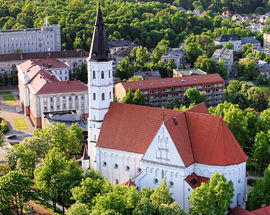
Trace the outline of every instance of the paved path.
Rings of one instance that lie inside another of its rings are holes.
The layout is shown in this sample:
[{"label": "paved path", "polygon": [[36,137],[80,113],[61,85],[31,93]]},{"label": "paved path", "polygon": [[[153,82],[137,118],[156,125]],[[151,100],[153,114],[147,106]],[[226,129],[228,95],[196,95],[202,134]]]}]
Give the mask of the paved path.
[{"label": "paved path", "polygon": [[25,214],[32,215],[53,215],[55,214],[47,210],[41,206],[32,201],[30,201],[26,204],[28,205],[30,209],[32,209],[33,212],[27,213]]},{"label": "paved path", "polygon": [[[16,103],[12,103],[6,104],[3,98],[3,95],[0,95],[0,117],[5,118],[9,126],[9,131],[7,132],[5,136],[11,135],[12,134],[16,134],[17,138],[13,140],[11,140],[5,139],[4,147],[0,148],[0,161],[2,161],[5,153],[7,149],[11,147],[10,142],[18,142],[22,141],[25,137],[32,136],[34,129],[34,128],[28,116],[25,116],[20,106],[18,98],[18,91],[15,87],[15,89],[1,89],[0,92],[3,91],[11,91],[11,92],[13,96],[16,101]],[[24,130],[20,130],[16,129],[13,119],[17,119],[18,118],[24,118],[25,121],[27,125],[28,129]],[[21,112],[17,112],[21,110]]]}]

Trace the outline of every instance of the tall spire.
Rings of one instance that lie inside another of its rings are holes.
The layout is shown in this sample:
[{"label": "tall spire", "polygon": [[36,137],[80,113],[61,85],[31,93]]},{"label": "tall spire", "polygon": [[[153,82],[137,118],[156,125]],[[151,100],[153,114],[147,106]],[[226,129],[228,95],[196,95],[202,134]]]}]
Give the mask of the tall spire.
[{"label": "tall spire", "polygon": [[107,38],[105,28],[103,21],[102,15],[100,7],[100,2],[99,4],[96,19],[94,32],[93,33],[92,42],[90,50],[90,59],[93,60],[101,61],[105,61],[109,60],[109,47]]}]

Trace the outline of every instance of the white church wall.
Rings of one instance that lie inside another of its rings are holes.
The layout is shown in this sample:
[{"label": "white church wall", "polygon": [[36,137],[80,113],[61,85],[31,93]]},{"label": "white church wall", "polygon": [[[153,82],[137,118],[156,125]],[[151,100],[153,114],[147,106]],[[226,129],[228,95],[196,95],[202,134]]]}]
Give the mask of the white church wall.
[{"label": "white church wall", "polygon": [[121,184],[134,177],[140,173],[141,171],[142,166],[141,161],[143,155],[135,153],[118,150],[110,149],[106,148],[96,147],[96,158],[97,170],[106,178],[113,184]]}]

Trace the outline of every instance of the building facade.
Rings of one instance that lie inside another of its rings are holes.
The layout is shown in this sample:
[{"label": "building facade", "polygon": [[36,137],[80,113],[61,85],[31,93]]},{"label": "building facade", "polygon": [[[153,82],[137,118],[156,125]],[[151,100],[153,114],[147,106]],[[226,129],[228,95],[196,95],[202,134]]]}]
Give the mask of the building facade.
[{"label": "building facade", "polygon": [[[89,117],[88,116],[88,92],[87,86],[79,81],[65,81],[66,73],[65,75],[65,70],[61,70],[58,68],[55,69],[55,64],[64,64],[53,60],[52,62],[50,58],[51,66],[45,68],[44,64],[40,65],[33,63],[33,61],[27,61],[17,66],[18,72],[18,83],[20,102],[24,110],[25,115],[29,116],[31,120],[36,128],[41,128],[42,122],[41,118],[43,112],[59,111],[72,110],[78,110],[80,114],[85,118]],[[61,76],[62,73],[65,76]]]},{"label": "building facade", "polygon": [[60,26],[45,26],[39,29],[35,29],[13,30],[0,30],[0,54],[9,54],[13,53],[17,50],[24,52],[38,52],[57,51],[61,51],[61,33]]},{"label": "building facade", "polygon": [[163,55],[161,56],[161,60],[162,58],[167,64],[169,61],[173,61],[176,66],[176,68],[179,68],[180,66],[180,64],[184,64],[185,62],[185,50],[183,49],[178,48],[174,48],[172,49],[171,49]]},{"label": "building facade", "polygon": [[159,79],[138,81],[128,82],[123,82],[116,84],[114,90],[116,98],[120,101],[125,97],[127,92],[130,87],[134,93],[138,89],[140,89],[146,100],[146,103],[155,106],[162,107],[166,105],[169,98],[177,96],[183,101],[184,94],[186,90],[190,88],[194,88],[201,92],[205,92],[208,104],[213,105],[217,105],[223,101],[223,90],[225,86],[225,81],[220,75],[216,74],[209,74],[205,75],[199,75],[187,76],[180,78],[179,77],[173,78],[163,78]]},{"label": "building facade", "polygon": [[[99,5],[88,63],[89,83],[88,81],[89,94],[88,151],[90,166],[83,164],[84,170],[91,168],[98,171],[113,184],[135,185],[140,190],[144,187],[156,188],[165,177],[173,199],[185,210],[189,212],[189,197],[195,187],[200,186],[201,182],[207,182],[213,173],[219,172],[224,175],[226,179],[233,181],[234,195],[231,205],[232,209],[237,205],[244,206],[246,199],[246,163],[247,157],[222,118],[209,114],[207,107],[202,103],[185,112],[151,107],[118,103],[113,103],[111,95],[112,91],[112,61],[109,57],[109,50],[100,8]],[[219,79],[220,89],[224,88],[224,81],[216,74],[207,77],[203,75],[190,77],[195,83],[204,80],[208,88],[212,88],[211,84],[215,79]],[[167,83],[188,82],[192,82],[178,77],[177,79],[163,79]],[[175,89],[171,85],[168,89]],[[157,79],[160,83],[162,79]]]},{"label": "building facade", "polygon": [[229,44],[229,42],[233,44],[234,49],[232,50],[236,51],[241,49],[242,45],[241,46],[242,42],[241,39],[238,34],[235,34],[231,35],[223,35],[219,37],[214,40],[215,45],[222,45],[224,47],[228,42]]},{"label": "building facade", "polygon": [[173,69],[173,77],[181,77],[195,75],[204,75],[208,74],[200,69],[196,68],[190,68],[188,69]]},{"label": "building facade", "polygon": [[233,59],[234,59],[233,56],[233,50],[224,48],[222,49],[218,49],[213,53],[212,57],[218,64],[220,58],[223,59],[224,63],[225,67],[226,65],[227,72],[227,76],[230,76],[232,71]]},{"label": "building facade", "polygon": [[266,49],[270,49],[270,34],[268,33],[264,33],[263,36],[263,47]]}]

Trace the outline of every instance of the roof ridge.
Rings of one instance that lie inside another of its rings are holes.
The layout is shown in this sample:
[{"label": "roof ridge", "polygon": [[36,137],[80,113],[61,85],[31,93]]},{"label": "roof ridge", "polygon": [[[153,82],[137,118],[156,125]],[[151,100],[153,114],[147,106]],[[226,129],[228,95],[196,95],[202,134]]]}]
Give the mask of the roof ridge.
[{"label": "roof ridge", "polygon": [[196,162],[193,149],[193,145],[191,139],[189,129],[190,131],[187,120],[186,112],[185,110],[184,115],[187,128],[188,136],[191,147],[192,155],[194,163],[196,163]]}]

